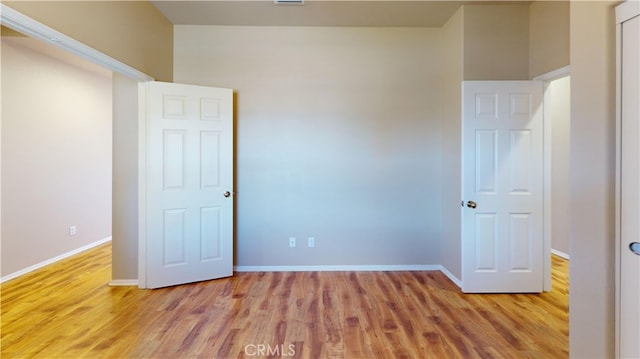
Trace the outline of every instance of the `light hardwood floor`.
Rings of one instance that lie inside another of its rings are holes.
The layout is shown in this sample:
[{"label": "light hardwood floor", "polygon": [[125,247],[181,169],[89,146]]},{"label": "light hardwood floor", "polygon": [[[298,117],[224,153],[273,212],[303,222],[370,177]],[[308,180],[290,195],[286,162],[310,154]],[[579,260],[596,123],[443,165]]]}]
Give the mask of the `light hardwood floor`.
[{"label": "light hardwood floor", "polygon": [[553,291],[544,294],[488,295],[465,295],[440,272],[282,272],[238,273],[231,278],[154,290],[140,290],[134,287],[109,287],[111,245],[107,244],[3,284],[1,288],[1,358],[256,358],[263,357],[340,358],[568,358],[568,261],[553,257]]}]

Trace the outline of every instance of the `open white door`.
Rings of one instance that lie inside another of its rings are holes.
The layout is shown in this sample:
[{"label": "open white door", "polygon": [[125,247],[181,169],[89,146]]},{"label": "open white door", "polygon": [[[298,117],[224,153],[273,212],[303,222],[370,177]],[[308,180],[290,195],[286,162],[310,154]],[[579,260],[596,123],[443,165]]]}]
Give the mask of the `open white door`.
[{"label": "open white door", "polygon": [[462,191],[463,195],[462,234],[462,280],[464,292],[488,293],[541,292],[544,284],[543,203],[543,132],[542,83],[538,81],[472,81],[463,83],[463,128]]},{"label": "open white door", "polygon": [[146,85],[146,175],[144,279],[143,287],[155,288],[231,276],[233,272],[233,98],[232,90],[170,83],[151,82]]},{"label": "open white door", "polygon": [[640,4],[636,1],[627,1],[617,7],[619,49],[618,54],[618,98],[620,107],[618,125],[618,178],[617,191],[618,205],[617,212],[618,246],[616,255],[617,265],[617,297],[616,310],[617,358],[640,358],[640,100],[640,26]]}]

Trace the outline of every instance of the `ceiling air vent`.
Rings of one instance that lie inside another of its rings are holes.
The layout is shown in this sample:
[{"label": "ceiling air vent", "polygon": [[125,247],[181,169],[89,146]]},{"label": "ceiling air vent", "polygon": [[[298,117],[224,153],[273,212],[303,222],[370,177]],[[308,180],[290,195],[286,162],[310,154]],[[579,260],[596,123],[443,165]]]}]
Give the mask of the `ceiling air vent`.
[{"label": "ceiling air vent", "polygon": [[279,5],[301,5],[303,4],[303,0],[274,0],[274,4]]}]

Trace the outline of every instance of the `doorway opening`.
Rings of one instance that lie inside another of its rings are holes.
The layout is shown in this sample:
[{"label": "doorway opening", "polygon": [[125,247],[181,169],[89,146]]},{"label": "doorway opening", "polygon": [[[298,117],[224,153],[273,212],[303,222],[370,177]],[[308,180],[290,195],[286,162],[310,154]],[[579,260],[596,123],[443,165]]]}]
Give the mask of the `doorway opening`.
[{"label": "doorway opening", "polygon": [[548,119],[551,134],[550,138],[551,146],[550,161],[551,207],[550,214],[552,219],[550,228],[551,246],[552,253],[568,260],[570,256],[570,220],[569,216],[570,210],[570,134],[570,76],[567,75],[547,82],[545,88],[545,115]]},{"label": "doorway opening", "polygon": [[570,143],[571,138],[570,133],[571,81],[568,66],[543,76],[544,86],[545,136],[548,139],[545,144],[545,181],[547,185],[545,196],[545,219],[547,223],[545,236],[550,247],[549,260],[553,269],[548,277],[553,279],[546,289],[553,291],[566,291],[567,299],[567,321],[569,317],[568,301],[570,294],[569,290],[570,242],[570,194]]}]

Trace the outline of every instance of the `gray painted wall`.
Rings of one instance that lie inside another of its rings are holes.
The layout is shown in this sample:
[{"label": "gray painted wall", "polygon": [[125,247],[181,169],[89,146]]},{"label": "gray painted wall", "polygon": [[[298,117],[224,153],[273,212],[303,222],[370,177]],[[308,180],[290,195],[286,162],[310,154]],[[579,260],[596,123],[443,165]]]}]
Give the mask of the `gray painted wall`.
[{"label": "gray painted wall", "polygon": [[[237,260],[236,265],[414,265],[440,263],[441,180],[441,76],[440,29],[423,28],[218,27],[208,26],[175,26],[175,81],[184,83],[233,88],[237,91]],[[309,236],[315,236],[316,248],[288,248],[288,237],[296,237],[303,245]]]}]

